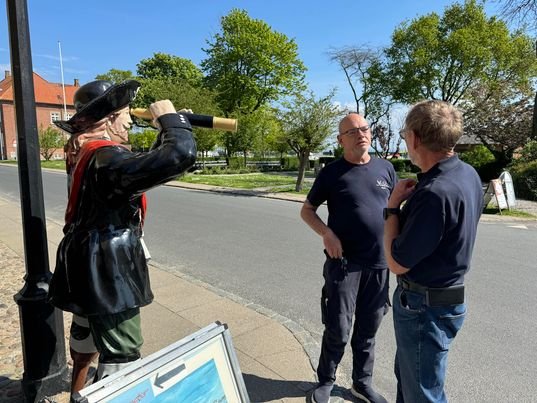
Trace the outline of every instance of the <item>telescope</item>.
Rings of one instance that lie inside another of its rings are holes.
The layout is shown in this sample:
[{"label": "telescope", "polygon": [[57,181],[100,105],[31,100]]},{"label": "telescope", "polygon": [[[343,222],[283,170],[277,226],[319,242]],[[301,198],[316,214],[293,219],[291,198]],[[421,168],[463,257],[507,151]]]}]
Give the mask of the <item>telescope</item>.
[{"label": "telescope", "polygon": [[[235,119],[218,117],[208,115],[204,115],[189,113],[185,113],[181,112],[181,114],[187,117],[191,125],[195,127],[199,127],[223,130],[227,131],[236,132],[237,130],[237,120]],[[148,121],[152,121],[153,117],[150,110],[142,108],[134,108],[130,110],[130,114],[138,118]]]}]

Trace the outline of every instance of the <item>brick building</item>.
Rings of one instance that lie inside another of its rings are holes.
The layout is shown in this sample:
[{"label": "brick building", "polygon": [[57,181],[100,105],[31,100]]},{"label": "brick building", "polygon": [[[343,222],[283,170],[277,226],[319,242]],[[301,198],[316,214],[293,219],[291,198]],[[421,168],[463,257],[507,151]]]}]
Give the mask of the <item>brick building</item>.
[{"label": "brick building", "polygon": [[[39,129],[45,128],[49,126],[56,127],[52,124],[56,120],[68,120],[75,112],[74,106],[72,101],[74,93],[78,88],[79,84],[76,78],[73,85],[65,85],[66,109],[67,113],[64,113],[63,91],[61,83],[50,83],[34,72],[33,75],[36,109],[37,124]],[[16,159],[17,151],[17,140],[16,123],[13,96],[12,77],[9,71],[6,71],[4,79],[0,81],[0,160],[11,159]],[[53,159],[59,159],[63,158],[63,150],[58,150],[54,154]]]}]

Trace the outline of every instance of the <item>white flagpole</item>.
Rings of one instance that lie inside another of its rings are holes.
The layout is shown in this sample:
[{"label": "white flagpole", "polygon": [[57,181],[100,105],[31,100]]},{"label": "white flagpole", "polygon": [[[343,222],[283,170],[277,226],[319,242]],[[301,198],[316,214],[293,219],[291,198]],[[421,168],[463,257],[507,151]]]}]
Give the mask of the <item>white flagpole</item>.
[{"label": "white flagpole", "polygon": [[61,47],[61,44],[59,40],[58,42],[59,50],[60,64],[61,74],[61,78],[63,97],[64,115],[62,119],[67,120],[66,98],[65,91],[64,78],[63,65]]}]

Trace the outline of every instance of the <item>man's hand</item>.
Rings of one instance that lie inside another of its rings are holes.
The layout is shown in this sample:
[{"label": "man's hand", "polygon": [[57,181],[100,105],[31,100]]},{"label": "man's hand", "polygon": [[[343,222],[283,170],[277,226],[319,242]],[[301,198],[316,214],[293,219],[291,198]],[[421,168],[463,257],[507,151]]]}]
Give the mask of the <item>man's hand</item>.
[{"label": "man's hand", "polygon": [[414,190],[417,183],[414,179],[401,179],[396,185],[393,190],[388,202],[388,208],[399,208],[402,202],[408,199]]},{"label": "man's hand", "polygon": [[341,258],[343,255],[343,251],[341,243],[339,239],[332,230],[328,229],[323,236],[323,243],[326,251],[328,255],[332,258]]}]

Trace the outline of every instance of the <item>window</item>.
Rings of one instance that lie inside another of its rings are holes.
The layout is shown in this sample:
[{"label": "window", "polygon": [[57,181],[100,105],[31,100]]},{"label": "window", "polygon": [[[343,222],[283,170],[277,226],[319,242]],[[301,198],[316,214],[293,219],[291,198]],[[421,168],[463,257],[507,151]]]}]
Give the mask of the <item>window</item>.
[{"label": "window", "polygon": [[51,119],[51,123],[55,122],[56,121],[61,120],[61,117],[59,112],[51,112],[50,115]]},{"label": "window", "polygon": [[72,116],[73,115],[69,112],[66,112],[64,115],[64,120],[69,120]]}]

